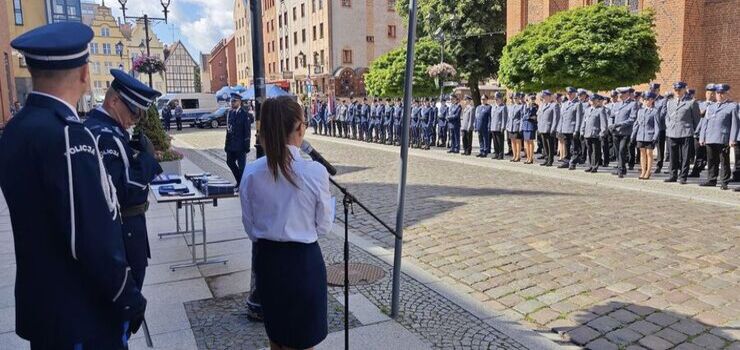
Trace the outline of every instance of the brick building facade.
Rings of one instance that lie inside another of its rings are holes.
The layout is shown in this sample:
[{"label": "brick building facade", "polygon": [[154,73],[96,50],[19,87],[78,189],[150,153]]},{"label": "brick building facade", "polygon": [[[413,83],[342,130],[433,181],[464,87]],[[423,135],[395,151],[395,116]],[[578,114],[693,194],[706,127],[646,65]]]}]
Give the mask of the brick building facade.
[{"label": "brick building facade", "polygon": [[[662,62],[656,80],[666,86],[678,80],[683,80],[699,91],[709,82],[725,82],[735,87],[734,95],[740,99],[740,65],[740,33],[737,29],[740,24],[740,0],[604,0],[600,2],[616,5],[625,5],[634,11],[652,8],[655,13],[655,28]],[[507,0],[507,37],[511,38],[522,30],[528,23],[537,23],[558,12],[580,6],[592,5],[598,0]]]},{"label": "brick building facade", "polygon": [[[10,113],[11,105],[15,99],[14,89],[14,81],[11,63],[13,60],[12,50],[10,46],[10,34],[8,26],[0,25],[0,113],[0,128],[3,128],[5,124],[11,117]],[[11,20],[6,6],[0,6],[0,22],[4,23]]]},{"label": "brick building facade", "polygon": [[210,75],[210,92],[215,92],[226,86],[233,86],[237,85],[237,70],[235,36],[231,35],[230,37],[220,41],[215,45],[210,54],[207,63],[209,67]]}]

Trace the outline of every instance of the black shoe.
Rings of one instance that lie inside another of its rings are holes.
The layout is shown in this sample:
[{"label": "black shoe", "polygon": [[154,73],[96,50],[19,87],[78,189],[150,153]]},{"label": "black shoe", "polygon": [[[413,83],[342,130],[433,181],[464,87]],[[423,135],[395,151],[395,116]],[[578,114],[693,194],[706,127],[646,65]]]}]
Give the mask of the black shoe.
[{"label": "black shoe", "polygon": [[589,173],[592,172],[593,169],[594,168],[590,167],[587,169],[583,171]]},{"label": "black shoe", "polygon": [[662,167],[657,167],[654,173],[658,174],[661,173],[662,169]]},{"label": "black shoe", "polygon": [[545,159],[545,156],[539,155],[541,156],[536,157],[536,159],[540,160]]},{"label": "black shoe", "polygon": [[634,165],[630,165],[629,167],[628,165],[628,170],[634,170]]},{"label": "black shoe", "polygon": [[740,192],[740,186],[738,187],[737,187],[732,191],[736,192]]},{"label": "black shoe", "polygon": [[672,178],[665,179],[664,182],[669,183],[673,183],[677,182],[677,178],[676,178],[670,177]]},{"label": "black shoe", "polygon": [[720,187],[721,190],[728,190],[729,188],[728,184],[722,184]]},{"label": "black shoe", "polygon": [[612,175],[620,175],[623,173],[619,170],[615,171],[614,172],[613,170]]},{"label": "black shoe", "polygon": [[538,165],[543,166],[549,166],[549,163],[545,162],[546,163],[541,163]]},{"label": "black shoe", "polygon": [[685,178],[683,178],[679,180],[679,182],[682,186],[683,185],[687,184],[687,179]]},{"label": "black shoe", "polygon": [[623,173],[619,173],[618,176],[618,178],[624,178],[625,174]]},{"label": "black shoe", "polygon": [[567,168],[570,168],[569,164],[567,163],[563,163],[557,167],[563,169]]},{"label": "black shoe", "polygon": [[448,150],[447,153],[456,153],[452,150]]},{"label": "black shoe", "polygon": [[485,156],[481,153],[480,153],[475,156],[479,158],[481,158]]},{"label": "black shoe", "polygon": [[568,170],[576,170],[576,166],[574,165],[570,165],[568,168]]},{"label": "black shoe", "polygon": [[598,167],[594,168],[591,170],[591,173],[597,173],[598,171]]},{"label": "black shoe", "polygon": [[714,181],[705,181],[707,182],[700,183],[699,186],[702,187],[714,187],[718,184]]}]

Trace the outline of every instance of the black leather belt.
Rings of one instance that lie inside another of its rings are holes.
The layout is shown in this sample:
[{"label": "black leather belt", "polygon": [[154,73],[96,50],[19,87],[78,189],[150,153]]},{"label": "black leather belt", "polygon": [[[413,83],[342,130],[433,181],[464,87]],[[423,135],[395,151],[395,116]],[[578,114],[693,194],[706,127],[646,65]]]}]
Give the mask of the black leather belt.
[{"label": "black leather belt", "polygon": [[148,209],[149,205],[149,202],[146,202],[139,205],[134,206],[126,208],[121,209],[121,216],[125,218],[128,217],[132,217],[141,215],[145,214]]}]

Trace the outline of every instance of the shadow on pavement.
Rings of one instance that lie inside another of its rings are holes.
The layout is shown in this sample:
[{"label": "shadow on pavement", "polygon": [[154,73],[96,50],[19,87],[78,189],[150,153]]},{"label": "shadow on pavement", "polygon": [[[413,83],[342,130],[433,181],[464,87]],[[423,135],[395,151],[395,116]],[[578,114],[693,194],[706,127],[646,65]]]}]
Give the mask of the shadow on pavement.
[{"label": "shadow on pavement", "polygon": [[635,346],[652,349],[736,349],[740,344],[740,328],[734,327],[717,327],[709,325],[689,316],[670,311],[657,309],[652,307],[630,303],[613,301],[606,304],[593,306],[587,310],[578,312],[574,320],[576,326],[553,327],[552,331],[559,333],[567,340],[590,349],[623,349]]}]

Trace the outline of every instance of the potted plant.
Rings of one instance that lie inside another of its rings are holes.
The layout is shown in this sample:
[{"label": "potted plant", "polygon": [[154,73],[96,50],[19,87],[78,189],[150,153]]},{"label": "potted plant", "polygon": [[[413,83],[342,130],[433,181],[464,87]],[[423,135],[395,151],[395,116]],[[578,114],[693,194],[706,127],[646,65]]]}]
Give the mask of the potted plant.
[{"label": "potted plant", "polygon": [[133,64],[133,70],[139,73],[146,74],[150,74],[159,73],[160,75],[166,70],[164,62],[160,59],[154,56],[140,55],[135,58]]},{"label": "potted plant", "polygon": [[172,148],[170,135],[165,134],[160,117],[155,105],[151,105],[145,117],[139,122],[136,128],[136,132],[143,132],[151,141],[155,149],[155,158],[160,162],[165,174],[181,174],[181,161],[184,155]]}]

